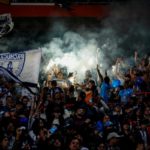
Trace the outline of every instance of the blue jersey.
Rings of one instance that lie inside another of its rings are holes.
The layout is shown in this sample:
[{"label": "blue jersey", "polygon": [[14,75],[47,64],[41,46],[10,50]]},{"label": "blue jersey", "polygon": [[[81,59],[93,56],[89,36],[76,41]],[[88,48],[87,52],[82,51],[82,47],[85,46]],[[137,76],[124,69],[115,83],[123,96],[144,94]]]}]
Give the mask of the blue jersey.
[{"label": "blue jersey", "polygon": [[109,89],[110,91],[110,85],[105,83],[106,82],[102,82],[102,84],[100,88],[100,95],[104,100],[106,103],[107,103],[110,97]]}]

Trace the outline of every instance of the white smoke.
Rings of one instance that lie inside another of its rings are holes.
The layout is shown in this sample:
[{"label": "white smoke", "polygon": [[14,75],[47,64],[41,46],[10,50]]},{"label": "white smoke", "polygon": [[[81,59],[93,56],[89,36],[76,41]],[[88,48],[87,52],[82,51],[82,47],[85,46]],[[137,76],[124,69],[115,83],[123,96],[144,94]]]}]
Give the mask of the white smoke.
[{"label": "white smoke", "polygon": [[[36,18],[25,18],[15,22],[15,27],[13,31],[9,34],[7,36],[3,36],[0,41],[0,52],[16,51],[20,51],[34,49],[42,46],[43,52],[43,56],[41,68],[41,73],[46,73],[53,64],[57,64],[62,66],[62,67],[66,66],[69,72],[77,72],[78,78],[83,78],[86,70],[96,69],[96,65],[98,64],[102,67],[100,71],[104,72],[104,70],[109,68],[114,65],[117,57],[126,57],[128,63],[133,58],[134,50],[138,51],[139,55],[141,56],[149,53],[150,45],[149,38],[150,40],[150,10],[150,5],[139,0],[134,0],[129,2],[117,4],[110,6],[112,11],[111,11],[109,16],[102,20],[95,18],[77,18],[75,21],[75,18],[52,18],[48,19]],[[45,76],[43,74],[39,77],[43,78]]]},{"label": "white smoke", "polygon": [[101,54],[98,48],[98,44],[95,38],[87,40],[82,36],[74,32],[66,32],[61,40],[61,38],[55,38],[48,44],[43,48],[43,52],[47,54],[45,55],[50,55],[49,60],[49,61],[45,67],[44,68],[45,72],[47,72],[54,64],[67,67],[69,73],[70,72],[77,72],[77,78],[79,79],[83,79],[84,75],[86,70],[90,70],[94,68],[96,69],[96,66],[101,58]]},{"label": "white smoke", "polygon": [[[64,31],[62,35],[57,37],[53,38],[50,43],[46,44],[43,49],[44,53],[48,57],[48,61],[44,67],[46,73],[54,64],[64,66],[66,66],[69,72],[77,72],[78,78],[82,79],[86,70],[90,70],[95,69],[96,71],[96,66],[98,63],[101,67],[102,72],[103,71],[108,69],[111,70],[111,66],[115,65],[115,60],[119,57],[125,57],[128,61],[132,60],[135,50],[146,52],[148,51],[144,47],[149,48],[148,40],[149,34],[147,26],[150,23],[146,22],[146,21],[150,13],[146,13],[147,11],[147,6],[142,3],[135,3],[129,2],[131,3],[124,3],[123,6],[121,4],[112,6],[112,11],[109,17],[105,19],[101,22],[101,27],[96,26],[91,30],[86,27],[84,28],[81,24],[76,32],[70,30],[66,31],[66,25],[64,30],[62,25],[60,26],[61,23],[55,23],[55,27],[52,28],[56,30]],[[140,14],[146,14],[146,16],[140,16]],[[111,75],[111,71],[109,75]]]}]

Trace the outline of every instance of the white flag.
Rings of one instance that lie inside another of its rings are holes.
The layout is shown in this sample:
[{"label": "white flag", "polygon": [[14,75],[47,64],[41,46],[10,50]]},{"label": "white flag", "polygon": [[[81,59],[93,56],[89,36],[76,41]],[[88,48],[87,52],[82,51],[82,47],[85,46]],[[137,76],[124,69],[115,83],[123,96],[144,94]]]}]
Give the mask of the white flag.
[{"label": "white flag", "polygon": [[37,83],[38,83],[39,72],[40,68],[41,56],[42,52],[41,49],[37,49],[39,50],[34,50],[21,52],[15,53],[4,53],[0,54],[0,66],[4,67],[5,68],[13,74],[19,79],[24,82]]}]

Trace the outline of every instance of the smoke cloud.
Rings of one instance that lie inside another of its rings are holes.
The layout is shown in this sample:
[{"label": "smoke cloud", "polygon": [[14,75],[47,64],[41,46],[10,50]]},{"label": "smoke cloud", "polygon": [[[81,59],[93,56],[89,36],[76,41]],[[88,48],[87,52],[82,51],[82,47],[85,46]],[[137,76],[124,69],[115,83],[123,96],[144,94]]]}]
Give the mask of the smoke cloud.
[{"label": "smoke cloud", "polygon": [[43,54],[41,72],[46,73],[53,64],[67,67],[68,72],[77,72],[79,79],[83,78],[85,70],[95,69],[97,64],[101,65],[101,70],[110,69],[114,63],[117,57],[124,57],[130,62],[136,49],[141,57],[149,53],[150,45],[149,38],[150,40],[150,10],[150,5],[148,1],[134,1],[130,1],[119,3],[111,3],[111,9],[110,16],[102,20],[99,20],[95,18],[83,18],[73,19],[73,22],[68,19],[59,18],[47,20],[43,22],[33,20],[27,21],[26,19],[22,20],[22,24],[18,20],[16,27],[13,32],[6,37],[0,38],[1,52],[10,51],[18,51],[34,49],[41,47],[43,50]]},{"label": "smoke cloud", "polygon": [[51,42],[47,44],[45,48],[43,48],[43,52],[49,55],[50,55],[50,59],[47,66],[46,65],[45,71],[48,71],[54,64],[59,65],[62,67],[64,66],[67,67],[68,71],[71,72],[77,72],[81,79],[83,77],[86,70],[90,70],[97,67],[96,66],[96,65],[98,62],[99,57],[97,56],[100,54],[98,50],[98,44],[96,40],[97,39],[91,38],[92,39],[87,39],[77,33],[73,32],[66,32],[62,38],[63,39],[58,38],[54,38]]}]

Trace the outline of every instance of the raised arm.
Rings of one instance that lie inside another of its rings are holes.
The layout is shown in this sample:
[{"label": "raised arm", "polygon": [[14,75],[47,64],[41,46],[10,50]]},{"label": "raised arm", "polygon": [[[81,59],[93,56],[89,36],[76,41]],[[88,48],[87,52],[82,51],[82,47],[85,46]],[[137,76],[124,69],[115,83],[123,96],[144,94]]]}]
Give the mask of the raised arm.
[{"label": "raised arm", "polygon": [[138,52],[136,50],[134,53],[134,60],[135,64],[137,64],[138,56]]},{"label": "raised arm", "polygon": [[100,71],[99,66],[97,63],[97,68],[96,68],[98,76],[100,81],[99,80],[100,83],[103,82],[103,77]]},{"label": "raised arm", "polygon": [[115,66],[116,66],[115,73],[116,77],[119,79],[124,79],[124,75],[122,73],[121,75],[120,68],[119,67],[121,66],[119,66],[121,62],[121,58],[117,58]]}]

